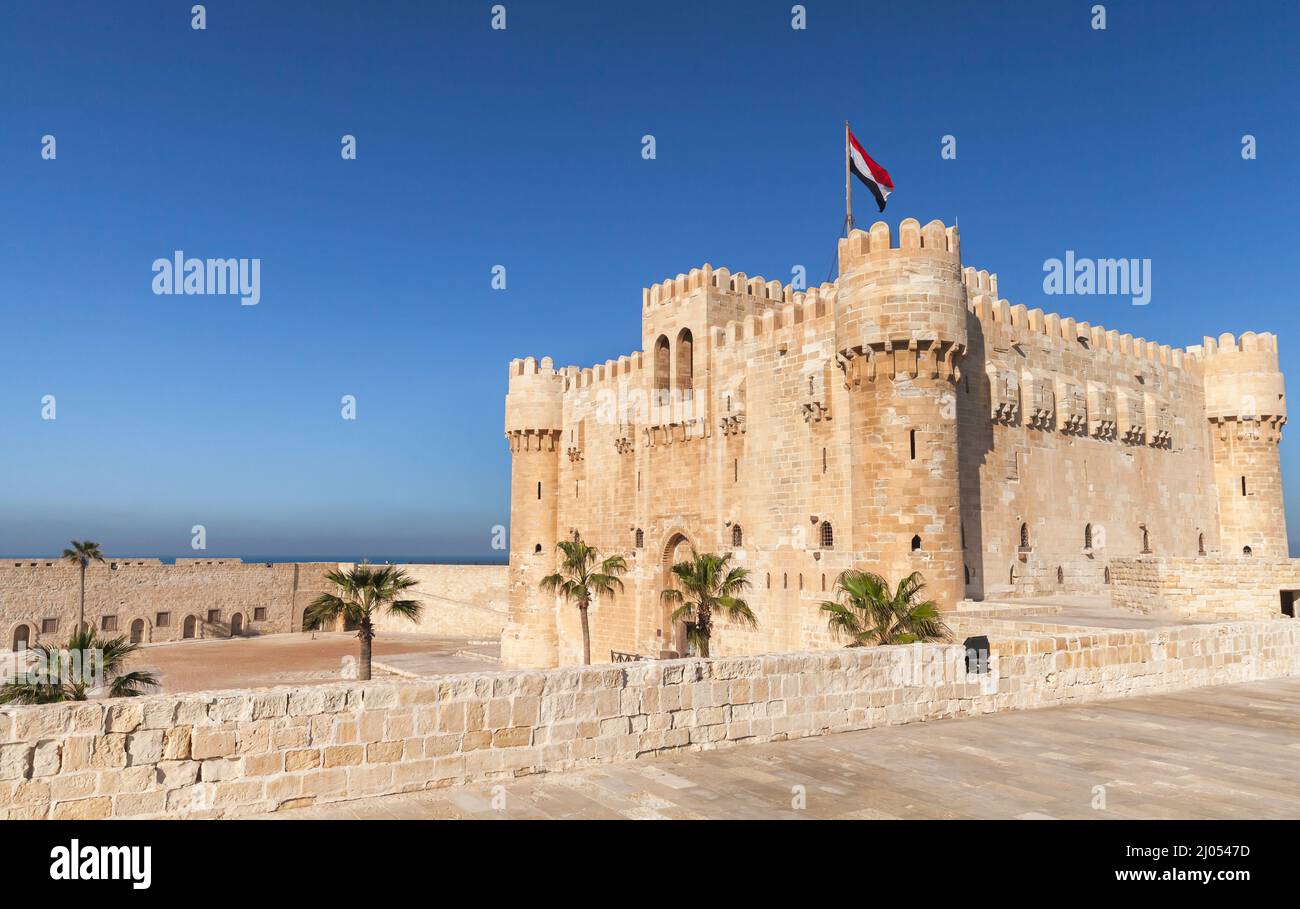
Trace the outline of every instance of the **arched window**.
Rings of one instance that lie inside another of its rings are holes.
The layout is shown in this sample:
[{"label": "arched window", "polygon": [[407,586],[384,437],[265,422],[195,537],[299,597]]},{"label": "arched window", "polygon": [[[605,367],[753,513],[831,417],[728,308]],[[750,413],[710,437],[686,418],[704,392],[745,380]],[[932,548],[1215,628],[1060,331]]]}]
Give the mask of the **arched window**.
[{"label": "arched window", "polygon": [[1248,557],[1252,555],[1253,553],[1252,547],[1248,545],[1242,548],[1243,555]]},{"label": "arched window", "polygon": [[731,532],[732,546],[734,548],[740,548],[743,543],[743,532],[742,527],[738,524],[734,524]]},{"label": "arched window", "polygon": [[542,553],[542,546],[539,542],[535,545],[534,552],[536,555]]},{"label": "arched window", "polygon": [[1151,554],[1149,530],[1143,525],[1141,529],[1142,533],[1142,554]]},{"label": "arched window", "polygon": [[691,400],[693,393],[693,336],[689,329],[683,328],[677,337],[676,368],[675,372],[676,386],[682,400]]},{"label": "arched window", "polygon": [[634,536],[634,547],[638,549],[644,548],[644,531],[640,528],[636,528]]},{"label": "arched window", "polygon": [[1085,526],[1084,543],[1086,549],[1093,549],[1093,533],[1091,524],[1090,523]]},{"label": "arched window", "polygon": [[654,379],[653,377],[655,403],[662,405],[668,403],[671,383],[671,357],[670,344],[666,336],[662,335],[656,341],[654,347]]},{"label": "arched window", "polygon": [[1020,527],[1020,548],[1023,550],[1030,550],[1030,535],[1027,523],[1023,523]]},{"label": "arched window", "polygon": [[1104,583],[1108,585],[1111,583],[1111,573],[1108,565],[1104,570]]},{"label": "arched window", "polygon": [[922,541],[920,535],[916,535],[912,539],[911,546],[912,551],[920,551],[922,548]]},{"label": "arched window", "polygon": [[1198,555],[1205,555],[1206,553],[1204,539],[1204,534],[1200,533],[1198,536]]},{"label": "arched window", "polygon": [[820,548],[825,549],[833,549],[834,545],[834,535],[832,523],[828,521],[822,521],[820,529]]},{"label": "arched window", "polygon": [[1058,566],[1056,574],[1057,580],[1057,584],[1060,585],[1064,583],[1064,574],[1062,566]]},{"label": "arched window", "polygon": [[769,571],[766,575],[766,586],[769,590],[771,587],[771,574]]}]

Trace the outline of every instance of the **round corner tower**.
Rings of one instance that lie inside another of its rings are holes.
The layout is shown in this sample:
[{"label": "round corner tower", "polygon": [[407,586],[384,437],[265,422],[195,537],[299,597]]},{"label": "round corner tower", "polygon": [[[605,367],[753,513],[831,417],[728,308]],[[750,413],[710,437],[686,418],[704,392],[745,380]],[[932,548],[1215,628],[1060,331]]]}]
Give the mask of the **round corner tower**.
[{"label": "round corner tower", "polygon": [[964,597],[956,387],[967,346],[967,307],[957,230],[934,220],[923,228],[915,219],[901,222],[897,246],[892,245],[889,225],[879,221],[867,232],[855,230],[840,242],[836,344],[849,391],[855,567],[881,574],[893,585],[916,570],[925,577],[926,596],[948,610]]},{"label": "round corner tower", "polygon": [[1278,444],[1286,417],[1284,381],[1279,368],[1276,336],[1246,332],[1237,340],[1230,334],[1204,339],[1202,349],[1207,418],[1210,424],[1211,448],[1219,504],[1222,554],[1286,558],[1288,547]]},{"label": "round corner tower", "polygon": [[543,358],[540,365],[532,358],[511,361],[504,428],[512,452],[509,552],[509,614],[501,641],[502,664],[514,668],[545,668],[557,665],[558,647],[554,599],[538,590],[541,578],[554,571],[557,540],[557,502],[565,376],[554,369],[550,358]]}]

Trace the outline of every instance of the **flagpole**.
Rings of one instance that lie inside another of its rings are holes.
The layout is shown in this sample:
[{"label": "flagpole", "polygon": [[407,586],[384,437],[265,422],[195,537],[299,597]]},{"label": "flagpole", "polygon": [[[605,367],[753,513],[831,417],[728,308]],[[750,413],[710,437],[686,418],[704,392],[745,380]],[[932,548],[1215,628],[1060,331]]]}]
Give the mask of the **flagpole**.
[{"label": "flagpole", "polygon": [[846,118],[845,123],[844,150],[845,156],[845,191],[846,213],[846,233],[852,231],[854,223],[851,208],[851,181],[850,177],[849,128],[849,123]]}]

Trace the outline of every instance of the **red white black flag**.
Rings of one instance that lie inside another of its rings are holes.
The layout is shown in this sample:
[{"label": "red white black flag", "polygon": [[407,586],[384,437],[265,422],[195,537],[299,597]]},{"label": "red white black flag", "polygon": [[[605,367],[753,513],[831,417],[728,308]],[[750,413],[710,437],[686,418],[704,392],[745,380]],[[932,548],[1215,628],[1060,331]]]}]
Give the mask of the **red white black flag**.
[{"label": "red white black flag", "polygon": [[874,196],[881,212],[885,210],[886,202],[894,187],[888,172],[871,158],[861,146],[851,132],[847,131],[849,161],[852,172],[864,183]]}]

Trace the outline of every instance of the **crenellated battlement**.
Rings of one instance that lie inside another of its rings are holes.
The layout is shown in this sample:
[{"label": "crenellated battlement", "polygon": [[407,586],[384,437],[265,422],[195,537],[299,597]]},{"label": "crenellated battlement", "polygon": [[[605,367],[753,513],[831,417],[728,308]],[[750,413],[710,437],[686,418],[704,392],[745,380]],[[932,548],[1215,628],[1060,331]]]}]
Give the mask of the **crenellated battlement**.
[{"label": "crenellated battlement", "polygon": [[1187,351],[1102,327],[1038,309],[1029,309],[1022,304],[1013,305],[1008,300],[997,298],[997,275],[967,267],[963,272],[968,294],[968,309],[980,322],[987,337],[1008,342],[1026,341],[1030,335],[1043,336],[1064,347],[1080,347],[1098,354],[1104,353],[1144,360],[1158,366],[1184,369],[1193,365]]},{"label": "crenellated battlement", "polygon": [[766,279],[761,276],[750,277],[743,272],[732,273],[728,268],[714,268],[707,263],[698,268],[694,268],[687,274],[680,274],[674,279],[667,279],[643,289],[643,310],[648,310],[680,300],[700,290],[713,289],[722,294],[751,298],[759,305],[773,305],[784,302],[791,302],[796,291],[792,285]]},{"label": "crenellated battlement", "polygon": [[890,227],[886,222],[876,221],[867,232],[857,228],[839,241],[839,258],[841,275],[849,270],[853,262],[869,256],[894,253],[940,253],[960,259],[960,240],[957,228],[947,226],[938,220],[933,220],[923,227],[916,219],[908,218],[900,222],[897,241],[895,245]]},{"label": "crenellated battlement", "polygon": [[1273,354],[1275,359],[1278,351],[1277,337],[1269,332],[1258,333],[1245,331],[1238,339],[1231,333],[1224,333],[1216,338],[1205,337],[1201,345],[1194,345],[1187,348],[1188,352],[1206,358],[1214,356],[1241,353]]}]

